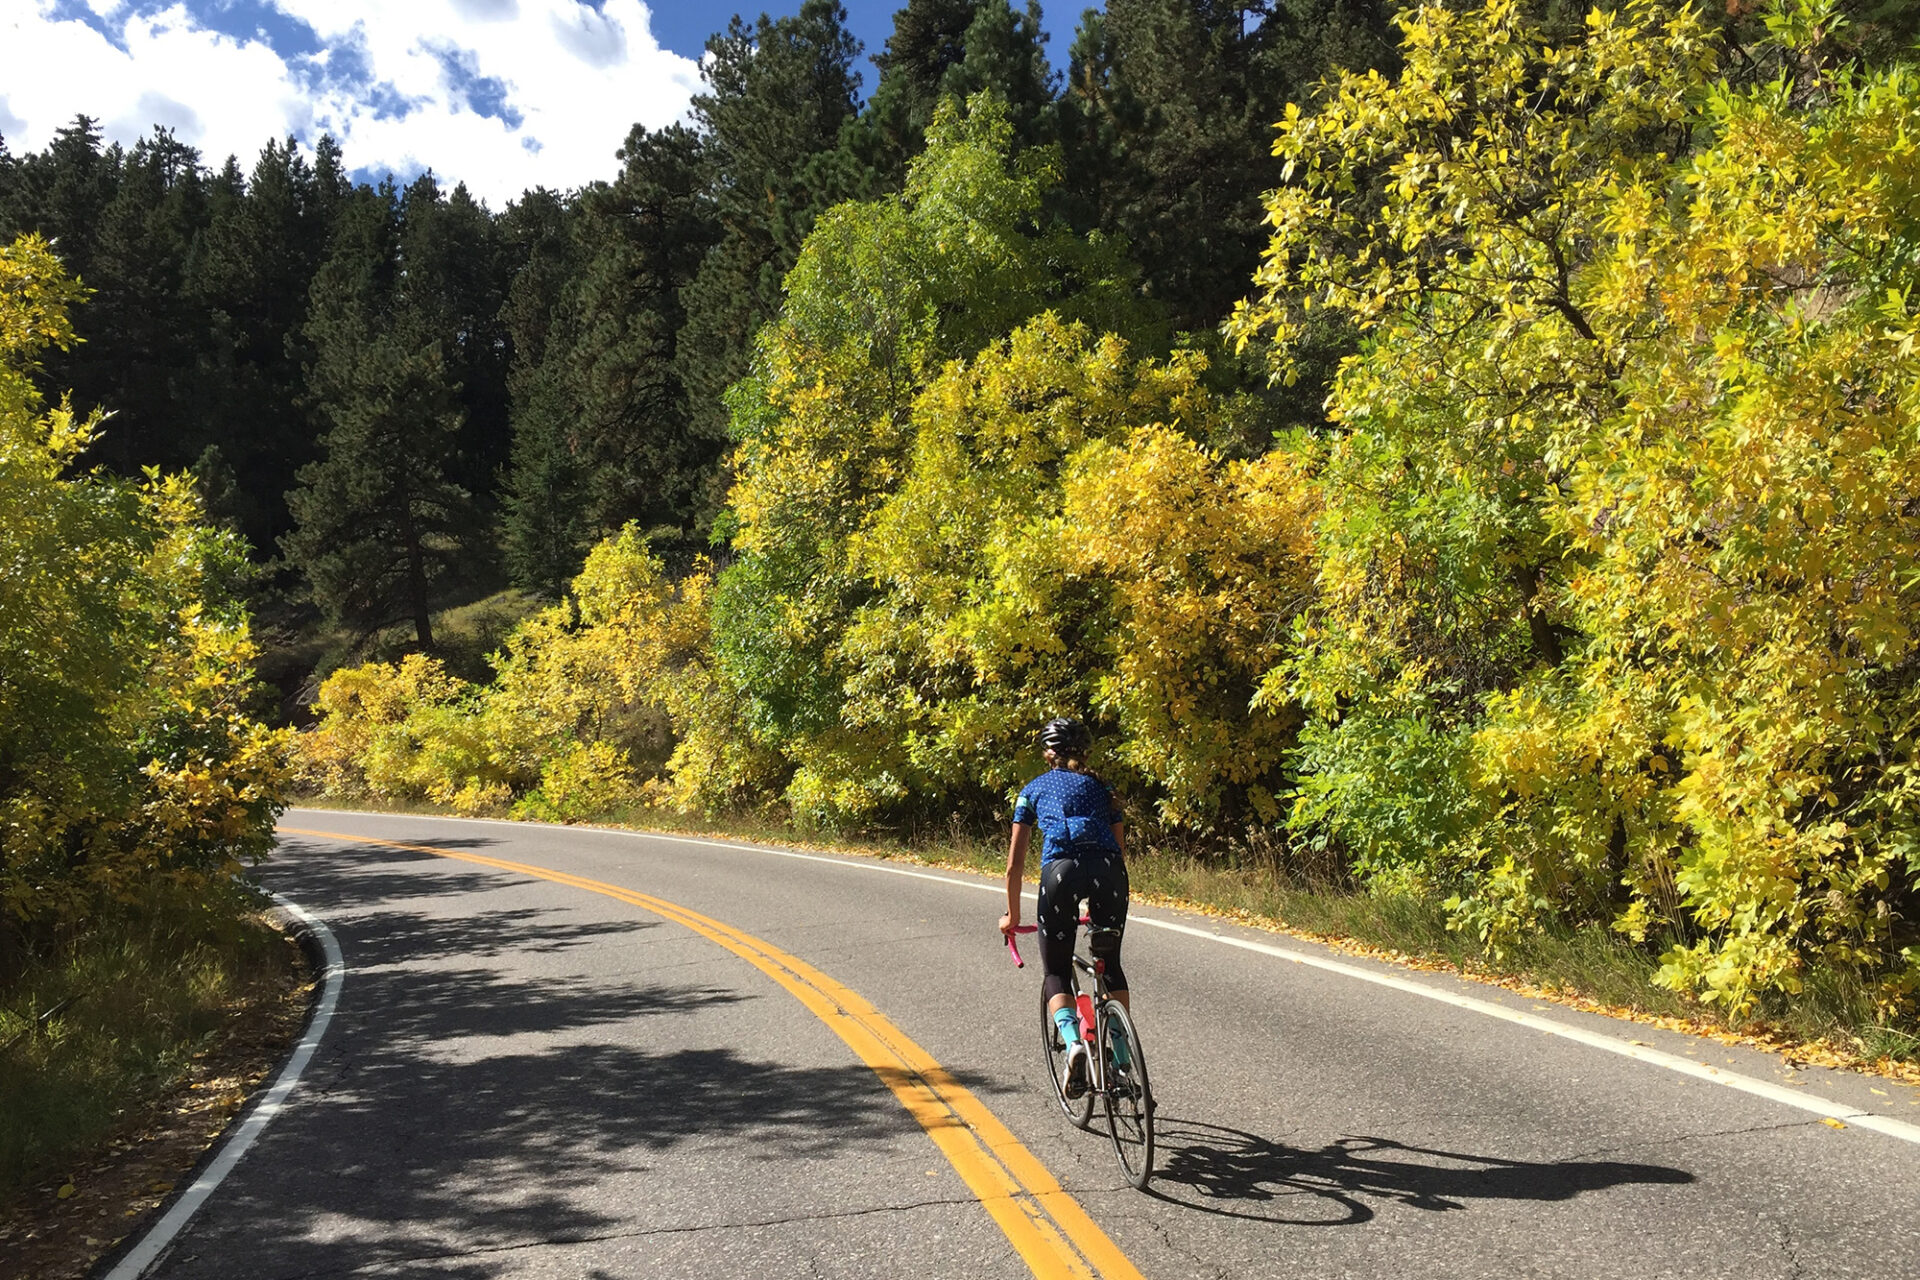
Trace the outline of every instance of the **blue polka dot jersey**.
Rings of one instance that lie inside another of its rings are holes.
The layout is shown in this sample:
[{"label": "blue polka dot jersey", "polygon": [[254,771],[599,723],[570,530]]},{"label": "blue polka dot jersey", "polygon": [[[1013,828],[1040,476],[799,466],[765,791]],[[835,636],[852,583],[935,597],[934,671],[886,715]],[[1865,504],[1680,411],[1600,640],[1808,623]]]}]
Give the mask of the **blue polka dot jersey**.
[{"label": "blue polka dot jersey", "polygon": [[1102,781],[1091,775],[1057,767],[1031,780],[1020,793],[1013,812],[1014,824],[1037,825],[1043,837],[1041,866],[1063,857],[1117,857],[1120,851],[1110,828],[1121,819],[1120,805]]}]

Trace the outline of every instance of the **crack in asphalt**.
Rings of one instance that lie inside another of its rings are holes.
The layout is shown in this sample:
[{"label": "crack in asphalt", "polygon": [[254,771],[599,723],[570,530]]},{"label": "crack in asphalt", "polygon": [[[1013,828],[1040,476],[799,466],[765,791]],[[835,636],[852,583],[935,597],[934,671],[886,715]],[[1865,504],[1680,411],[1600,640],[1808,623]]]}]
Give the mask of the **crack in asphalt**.
[{"label": "crack in asphalt", "polygon": [[1797,1120],[1727,1129],[1681,1134],[1651,1142],[1624,1146],[1602,1148],[1573,1154],[1563,1158],[1569,1161],[1584,1161],[1599,1157],[1640,1152],[1705,1139],[1806,1128],[1821,1122],[1817,1120]]},{"label": "crack in asphalt", "polygon": [[1786,1257],[1790,1269],[1788,1273],[1790,1280],[1803,1280],[1807,1273],[1798,1255],[1790,1226],[1786,1223],[1777,1221],[1772,1224],[1777,1232],[1779,1247]]},{"label": "crack in asphalt", "polygon": [[645,1229],[559,1237],[488,1246],[392,1256],[347,1268],[289,1273],[278,1280],[324,1280],[328,1277],[350,1276],[404,1264],[498,1255],[550,1247],[563,1247],[656,1236],[775,1227],[805,1222],[837,1220],[915,1211],[920,1209],[980,1204],[977,1196],[961,1196],[929,1199],[907,1203],[828,1212],[800,1213],[783,1217],[699,1225],[665,1226]]},{"label": "crack in asphalt", "polygon": [[1170,1253],[1188,1259],[1196,1267],[1202,1269],[1189,1274],[1210,1276],[1217,1280],[1233,1280],[1235,1272],[1216,1259],[1210,1259],[1194,1249],[1191,1244],[1181,1242],[1173,1228],[1173,1224],[1155,1219],[1133,1219],[1150,1227]]}]

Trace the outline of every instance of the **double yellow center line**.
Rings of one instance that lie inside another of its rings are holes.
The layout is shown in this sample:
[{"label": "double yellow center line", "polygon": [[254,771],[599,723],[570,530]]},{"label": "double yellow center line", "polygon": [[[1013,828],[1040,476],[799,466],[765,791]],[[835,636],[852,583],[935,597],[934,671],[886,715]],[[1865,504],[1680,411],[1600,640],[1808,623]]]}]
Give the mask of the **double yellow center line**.
[{"label": "double yellow center line", "polygon": [[402,849],[485,866],[577,888],[627,903],[679,924],[733,952],[783,987],[834,1031],[880,1079],[926,1132],[992,1217],[1037,1278],[1143,1280],[1140,1273],[1048,1171],[981,1102],[932,1057],[861,996],[793,955],[711,918],[653,896],[547,868],[460,851],[333,832],[281,827],[281,833]]}]

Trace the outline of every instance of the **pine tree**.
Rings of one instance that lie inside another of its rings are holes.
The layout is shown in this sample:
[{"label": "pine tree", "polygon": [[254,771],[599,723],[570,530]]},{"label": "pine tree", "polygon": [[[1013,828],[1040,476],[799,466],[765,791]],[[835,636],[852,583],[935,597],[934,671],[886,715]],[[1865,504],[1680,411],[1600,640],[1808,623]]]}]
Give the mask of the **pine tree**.
[{"label": "pine tree", "polygon": [[555,596],[578,570],[590,527],[580,506],[586,471],[576,446],[578,417],[573,407],[566,362],[572,343],[571,318],[566,305],[586,249],[573,230],[577,217],[575,202],[539,188],[508,207],[502,217],[502,234],[518,264],[501,316],[514,351],[508,382],[511,407],[512,447],[502,492],[501,551],[510,577],[517,585]]},{"label": "pine tree", "polygon": [[819,212],[860,191],[861,175],[853,155],[839,146],[844,127],[855,117],[859,77],[852,67],[861,47],[846,29],[845,11],[837,0],[806,0],[796,16],[775,20],[763,15],[752,28],[737,17],[707,44],[706,92],[694,98],[693,114],[707,141],[711,188],[722,233],[682,295],[687,317],[676,347],[680,373],[689,396],[692,430],[707,441],[725,440],[727,415],[721,396],[748,369],[753,335],[777,311],[782,281]]},{"label": "pine tree", "polygon": [[600,532],[611,532],[630,520],[689,529],[713,511],[712,473],[719,460],[718,441],[691,434],[686,390],[676,362],[679,338],[687,319],[680,295],[691,284],[719,233],[702,180],[703,144],[691,130],[677,126],[654,134],[636,128],[622,153],[625,166],[618,182],[583,194],[579,232],[593,250],[580,279],[575,304],[575,343],[568,355],[581,416],[580,431],[596,481],[586,497],[589,517]]},{"label": "pine tree", "polygon": [[397,289],[408,305],[437,336],[451,383],[456,384],[464,421],[453,476],[470,491],[486,491],[510,452],[507,376],[510,357],[500,315],[511,275],[492,216],[461,184],[445,195],[431,172],[407,185],[399,202]]},{"label": "pine tree", "polygon": [[70,125],[57,130],[53,141],[43,153],[21,157],[16,163],[14,194],[5,210],[7,236],[35,230],[53,240],[68,275],[85,278],[93,269],[92,251],[101,214],[118,186],[119,148],[102,149],[97,120],[82,114]]},{"label": "pine tree", "polygon": [[291,138],[267,144],[245,180],[233,164],[209,183],[207,224],[194,249],[184,286],[202,310],[204,327],[193,384],[191,409],[234,472],[241,527],[255,547],[269,551],[292,526],[283,501],[301,466],[314,458],[325,426],[304,403],[305,382],[299,346],[312,283],[331,237],[333,213],[346,186],[331,138],[321,138],[310,166]]},{"label": "pine tree", "polygon": [[1104,15],[1090,14],[1076,41],[1064,107],[1071,191],[1096,194],[1097,208],[1076,207],[1075,216],[1126,236],[1155,296],[1168,306],[1179,328],[1212,331],[1246,290],[1264,240],[1261,195],[1280,184],[1280,170],[1271,153],[1273,127],[1289,101],[1308,101],[1315,82],[1336,64],[1358,68],[1390,63],[1389,6],[1382,0],[1111,0]]},{"label": "pine tree", "polygon": [[517,327],[528,329],[526,340],[516,337],[515,454],[506,497],[508,550],[519,581],[551,592],[577,571],[588,545],[630,521],[683,536],[697,531],[717,507],[720,441],[691,432],[689,405],[676,357],[685,315],[681,298],[719,235],[706,185],[703,140],[689,128],[674,126],[656,133],[636,126],[620,153],[624,168],[615,183],[590,187],[579,196],[572,225],[574,273],[543,316],[530,304],[540,289],[516,287]]},{"label": "pine tree", "polygon": [[333,252],[315,279],[305,336],[314,353],[306,374],[314,402],[331,425],[322,443],[324,457],[303,467],[287,502],[297,527],[280,541],[289,560],[305,574],[315,600],[330,619],[363,638],[395,622],[411,621],[420,648],[433,648],[431,614],[443,582],[458,569],[475,536],[471,495],[451,478],[463,416],[445,355],[440,319],[431,306],[409,295],[397,250],[402,238],[400,200],[389,183],[376,191],[361,191],[347,206]]},{"label": "pine tree", "polygon": [[137,475],[142,465],[182,469],[209,443],[192,412],[186,386],[205,327],[203,315],[182,287],[194,241],[205,222],[207,190],[197,151],[158,128],[124,154],[114,195],[98,213],[91,250],[94,301],[81,315],[81,331],[87,342],[70,354],[62,372],[71,377],[77,393],[113,412],[92,452],[95,460],[124,475]]},{"label": "pine tree", "polygon": [[595,527],[580,502],[591,477],[574,430],[578,422],[559,361],[537,365],[514,379],[514,433],[509,468],[502,496],[501,551],[508,574],[514,584],[550,597],[558,597],[583,563],[586,548],[593,544]]},{"label": "pine tree", "polygon": [[879,83],[860,123],[876,136],[888,187],[896,187],[904,177],[906,163],[924,147],[925,131],[941,101],[952,97],[964,100],[984,89],[994,90],[1008,102],[1017,144],[1025,147],[1053,141],[1056,134],[1054,78],[1046,58],[1038,4],[1030,0],[1018,14],[1006,0],[911,0],[895,15],[893,33],[873,60],[879,69]]}]

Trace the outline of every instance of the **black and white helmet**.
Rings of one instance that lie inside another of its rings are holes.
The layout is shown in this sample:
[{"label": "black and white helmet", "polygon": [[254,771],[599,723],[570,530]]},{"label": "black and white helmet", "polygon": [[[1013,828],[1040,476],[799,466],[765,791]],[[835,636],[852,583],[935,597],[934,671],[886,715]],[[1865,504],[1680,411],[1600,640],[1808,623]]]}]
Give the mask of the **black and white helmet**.
[{"label": "black and white helmet", "polygon": [[1049,720],[1042,728],[1040,735],[1040,743],[1043,749],[1063,758],[1079,759],[1084,757],[1091,744],[1091,736],[1086,726],[1076,719],[1061,717]]}]

